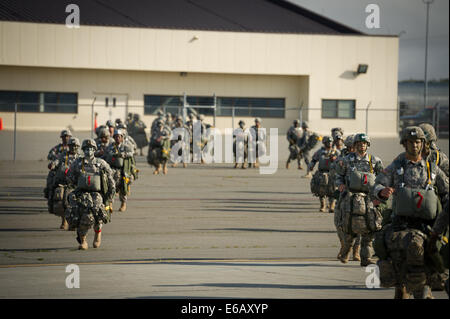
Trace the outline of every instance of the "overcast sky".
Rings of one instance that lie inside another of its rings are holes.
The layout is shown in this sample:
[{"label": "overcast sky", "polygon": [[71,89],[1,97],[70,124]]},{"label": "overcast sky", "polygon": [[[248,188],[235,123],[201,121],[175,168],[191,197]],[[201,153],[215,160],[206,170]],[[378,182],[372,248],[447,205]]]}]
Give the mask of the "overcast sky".
[{"label": "overcast sky", "polygon": [[[367,34],[377,34],[400,35],[399,46],[399,80],[410,79],[424,79],[426,19],[426,6],[422,0],[288,0],[305,8],[315,12]],[[449,78],[449,0],[435,0],[430,7],[428,61],[428,79]],[[365,24],[366,18],[371,13],[366,13],[365,8],[370,4],[377,4],[380,8],[380,29],[368,29]]]}]

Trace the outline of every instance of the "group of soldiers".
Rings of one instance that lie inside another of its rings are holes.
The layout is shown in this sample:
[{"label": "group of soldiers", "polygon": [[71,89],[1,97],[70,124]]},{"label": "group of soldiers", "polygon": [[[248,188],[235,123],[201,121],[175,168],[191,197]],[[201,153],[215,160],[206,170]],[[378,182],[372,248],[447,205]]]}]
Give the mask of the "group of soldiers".
[{"label": "group of soldiers", "polygon": [[[337,258],[343,263],[348,263],[350,256],[362,266],[377,264],[380,271],[380,278],[382,287],[395,287],[395,298],[432,298],[431,290],[448,290],[448,225],[449,159],[437,146],[437,137],[431,124],[408,127],[402,131],[400,143],[406,151],[397,156],[386,168],[379,157],[369,152],[371,141],[367,134],[361,133],[345,136],[342,128],[332,128],[330,136],[323,137],[309,130],[308,123],[295,120],[287,133],[290,154],[286,164],[287,169],[292,160],[297,160],[299,170],[303,168],[300,161],[304,160],[307,166],[304,178],[311,178],[311,192],[320,199],[320,212],[334,213],[334,221],[340,245]],[[135,115],[128,116],[127,123],[109,121],[96,130],[97,140],[85,139],[82,144],[67,130],[61,131],[62,142],[50,150],[48,157],[50,161],[45,196],[48,200],[48,211],[61,217],[61,229],[76,230],[80,249],[89,249],[86,239],[89,228],[93,228],[95,233],[93,248],[100,247],[102,225],[111,221],[112,206],[117,193],[121,203],[119,211],[125,211],[131,183],[138,178],[135,157],[146,142],[149,147],[147,162],[155,167],[154,174],[167,173],[167,165],[170,159],[170,151],[178,141],[190,145],[191,153],[180,147],[177,154],[182,156],[183,167],[192,159],[194,125],[200,125],[201,138],[198,146],[203,149],[210,139],[206,133],[211,126],[204,123],[203,115],[188,114],[189,120],[184,123],[182,116],[176,118],[158,111],[158,117],[152,122],[149,141],[145,133],[145,124]],[[253,167],[258,167],[258,148],[264,148],[266,139],[260,118],[256,118],[254,124],[249,131],[242,120],[233,134],[234,144],[235,168],[251,166],[248,153],[250,141],[256,140],[256,160]],[[312,151],[320,140],[324,145],[311,156]],[[317,163],[319,168],[312,175]]]},{"label": "group of soldiers", "polygon": [[48,166],[49,172],[47,179],[47,183],[44,194],[48,201],[48,211],[62,218],[60,229],[69,230],[76,230],[79,249],[88,250],[87,235],[89,229],[93,227],[95,234],[93,247],[98,248],[101,243],[101,237],[102,225],[110,222],[115,195],[118,194],[121,203],[119,211],[124,213],[131,183],[138,178],[138,170],[136,166],[135,156],[137,149],[135,142],[128,134],[124,125],[121,121],[112,122],[108,121],[105,126],[101,126],[96,130],[97,139],[85,139],[81,145],[78,138],[72,136],[71,130],[63,130],[60,135],[62,142],[51,149],[47,157],[50,162]]},{"label": "group of soldiers", "polygon": [[406,151],[398,155],[390,165],[385,168],[380,158],[368,152],[371,142],[369,137],[363,133],[349,135],[345,139],[343,129],[333,128],[330,135],[322,138],[323,146],[314,153],[310,161],[305,153],[305,129],[299,134],[297,119],[287,133],[291,154],[286,165],[288,169],[290,160],[297,159],[301,170],[300,158],[304,158],[307,165],[307,173],[304,177],[309,177],[317,162],[319,167],[310,180],[311,192],[320,199],[320,211],[334,213],[334,221],[341,246],[337,258],[343,263],[347,263],[352,252],[354,261],[360,261],[361,266],[377,264],[380,271],[380,279],[382,287],[395,287],[395,298],[401,299],[416,298],[432,298],[431,290],[448,290],[448,227],[449,159],[437,146],[437,139],[433,126],[427,123],[405,128],[401,134],[400,143]]}]

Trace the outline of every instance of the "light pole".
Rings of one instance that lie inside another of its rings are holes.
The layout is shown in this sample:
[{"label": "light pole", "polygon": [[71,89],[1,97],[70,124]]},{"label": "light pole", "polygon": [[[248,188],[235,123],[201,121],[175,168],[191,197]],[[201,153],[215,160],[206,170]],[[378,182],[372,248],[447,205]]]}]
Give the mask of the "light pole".
[{"label": "light pole", "polygon": [[432,4],[434,0],[422,0],[426,5],[427,6],[426,25],[426,35],[425,54],[425,61],[424,82],[424,107],[426,107],[427,106],[428,88],[427,69],[427,65],[428,47],[428,41],[429,21],[429,8],[431,4]]}]

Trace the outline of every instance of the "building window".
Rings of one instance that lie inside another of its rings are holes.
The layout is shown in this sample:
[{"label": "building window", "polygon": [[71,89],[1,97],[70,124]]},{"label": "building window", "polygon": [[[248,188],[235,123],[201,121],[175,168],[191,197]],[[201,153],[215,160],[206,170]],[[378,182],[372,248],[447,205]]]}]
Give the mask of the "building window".
[{"label": "building window", "polygon": [[[264,117],[270,117],[285,118],[285,98],[258,98],[236,97],[217,97],[216,102],[216,116],[232,116],[233,107],[235,111],[235,116]],[[183,103],[183,96],[177,96],[144,95],[144,114],[151,115],[155,114],[159,109],[174,114],[181,114]],[[208,96],[187,96],[187,103],[199,114],[214,116],[214,108],[203,108],[194,106],[214,106],[214,97]]]},{"label": "building window", "polygon": [[255,98],[233,97],[219,97],[217,102],[218,106],[218,115],[225,116],[232,116],[232,110],[234,107],[235,113],[234,111],[235,116],[261,117],[272,118],[285,118],[285,98]]},{"label": "building window", "polygon": [[0,111],[5,112],[15,112],[15,105],[17,102],[17,112],[43,113],[78,113],[78,98],[77,93],[66,93],[44,92],[13,91],[12,91],[0,91]]},{"label": "building window", "polygon": [[332,118],[351,119],[355,119],[355,100],[334,100],[322,99],[322,118]]}]

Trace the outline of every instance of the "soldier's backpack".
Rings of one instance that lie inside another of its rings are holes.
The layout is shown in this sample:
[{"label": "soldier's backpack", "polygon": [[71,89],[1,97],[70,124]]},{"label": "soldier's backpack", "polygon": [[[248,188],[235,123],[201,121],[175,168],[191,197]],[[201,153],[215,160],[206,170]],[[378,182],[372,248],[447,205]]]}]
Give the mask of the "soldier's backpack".
[{"label": "soldier's backpack", "polygon": [[101,180],[100,173],[94,173],[86,172],[84,168],[84,162],[83,160],[80,176],[78,177],[77,188],[83,191],[92,192],[100,192],[101,190]]},{"label": "soldier's backpack", "polygon": [[328,172],[316,171],[311,180],[310,185],[311,191],[313,195],[318,196],[324,196],[328,195],[329,185],[330,181]]},{"label": "soldier's backpack", "polygon": [[121,156],[120,158],[117,153],[108,153],[106,157],[106,160],[109,165],[114,168],[122,168],[124,164],[124,160]]},{"label": "soldier's backpack", "polygon": [[335,153],[335,151],[331,151],[333,152],[328,156],[322,155],[319,160],[319,162],[318,169],[321,171],[329,171],[331,167],[331,163],[333,162],[330,157],[334,155]]},{"label": "soldier's backpack", "polygon": [[[361,192],[368,193],[375,183],[376,175],[375,177],[372,161],[372,155],[369,155],[370,172],[360,172],[355,169],[351,170],[349,178],[349,189],[354,192]],[[354,154],[349,156],[355,156]]]},{"label": "soldier's backpack", "polygon": [[64,216],[65,209],[64,208],[64,203],[65,187],[61,185],[57,186],[59,187],[56,187],[53,193],[52,203],[53,205],[53,213],[58,216]]},{"label": "soldier's backpack", "polygon": [[[434,187],[431,184],[433,176],[436,174],[436,167],[435,163],[431,163],[426,160],[428,181],[426,189],[420,188],[398,187],[396,190],[393,202],[394,215],[400,216],[418,218],[428,220],[434,220],[442,209],[439,198]],[[404,185],[404,168],[406,164],[406,159],[404,158],[394,160],[394,164],[396,169],[396,173],[399,177],[400,185]]]},{"label": "soldier's backpack", "polygon": [[307,145],[306,149],[311,150],[316,146],[321,139],[321,136],[314,132],[313,132],[308,139],[307,144]]}]

